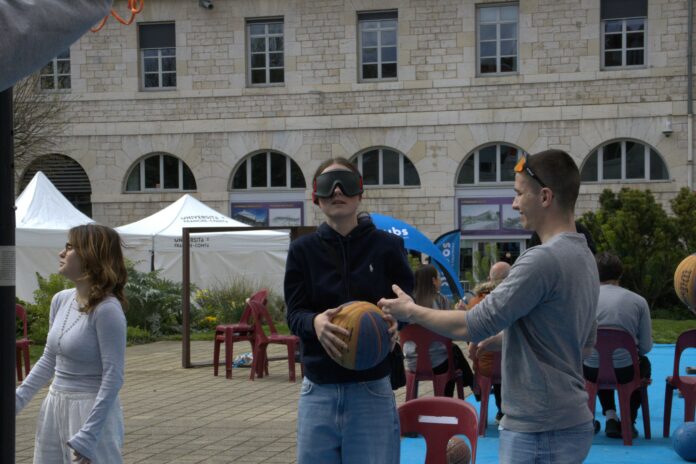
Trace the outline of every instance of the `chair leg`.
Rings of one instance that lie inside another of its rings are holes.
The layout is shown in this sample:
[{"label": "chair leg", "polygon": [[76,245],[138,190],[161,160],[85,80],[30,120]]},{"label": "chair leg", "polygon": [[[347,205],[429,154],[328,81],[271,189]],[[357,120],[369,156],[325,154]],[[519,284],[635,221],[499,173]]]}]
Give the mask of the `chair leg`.
[{"label": "chair leg", "polygon": [[459,399],[460,399],[464,400],[465,398],[464,393],[463,380],[460,376],[460,378],[458,378],[456,382],[457,392]]},{"label": "chair leg", "polygon": [[684,394],[685,408],[685,422],[694,422],[695,417],[696,413],[696,398],[692,395]]},{"label": "chair leg", "polygon": [[234,345],[233,336],[233,332],[232,328],[225,328],[225,359],[226,379],[232,379],[232,373],[233,351],[233,343]]},{"label": "chair leg", "polygon": [[641,387],[641,406],[643,418],[644,428],[644,433],[645,439],[651,439],[651,433],[650,418],[649,405],[647,387],[645,385]]},{"label": "chair leg", "polygon": [[292,383],[296,381],[295,374],[295,348],[294,343],[288,343],[287,347],[288,349],[288,357],[289,375],[289,379]]},{"label": "chair leg", "polygon": [[478,432],[479,436],[485,436],[486,432],[487,425],[488,419],[488,412],[489,402],[491,390],[491,383],[487,381],[483,381],[479,383],[480,387],[480,405],[479,424],[479,428]]},{"label": "chair leg", "polygon": [[670,434],[670,424],[671,418],[672,400],[674,391],[674,387],[670,384],[666,382],[665,395],[665,399],[663,425],[663,437],[668,438]]},{"label": "chair leg", "polygon": [[418,397],[418,382],[415,375],[409,376],[407,373],[406,394],[406,401],[414,399]]},{"label": "chair leg", "polygon": [[632,446],[632,424],[630,406],[630,393],[625,390],[618,390],[621,425],[621,430],[624,446]]},{"label": "chair leg", "polygon": [[214,343],[213,363],[214,365],[214,376],[218,376],[219,363],[220,353],[220,347],[221,343],[217,338],[217,331],[216,333]]},{"label": "chair leg", "polygon": [[23,352],[24,350],[24,359],[25,377],[28,376],[31,368],[30,365],[30,357],[29,346],[25,346]]},{"label": "chair leg", "polygon": [[16,349],[16,367],[17,379],[20,383],[23,380],[21,364],[21,352],[20,354],[21,349]]}]

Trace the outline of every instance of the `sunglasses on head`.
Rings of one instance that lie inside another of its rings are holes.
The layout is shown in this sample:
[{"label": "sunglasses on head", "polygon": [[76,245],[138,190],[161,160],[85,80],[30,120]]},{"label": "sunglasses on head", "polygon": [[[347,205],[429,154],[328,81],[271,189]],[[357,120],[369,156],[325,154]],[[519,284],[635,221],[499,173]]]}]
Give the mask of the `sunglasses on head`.
[{"label": "sunglasses on head", "polygon": [[314,180],[312,195],[315,203],[318,202],[317,198],[330,198],[334,193],[337,185],[345,196],[350,197],[363,193],[362,179],[360,175],[352,171],[344,170],[334,170],[323,173]]},{"label": "sunglasses on head", "polygon": [[525,173],[539,183],[542,188],[549,188],[534,172],[528,165],[528,155],[526,154],[520,158],[515,167],[514,170],[517,173]]}]

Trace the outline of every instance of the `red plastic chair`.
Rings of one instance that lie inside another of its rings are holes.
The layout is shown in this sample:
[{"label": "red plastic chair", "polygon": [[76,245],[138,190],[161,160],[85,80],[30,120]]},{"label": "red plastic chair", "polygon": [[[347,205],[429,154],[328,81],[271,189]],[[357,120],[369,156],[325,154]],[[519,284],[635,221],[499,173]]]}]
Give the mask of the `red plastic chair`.
[{"label": "red plastic chair", "polygon": [[[278,334],[271,317],[266,307],[257,301],[250,301],[249,304],[251,308],[254,325],[254,339],[253,362],[250,375],[252,382],[257,375],[261,379],[264,374],[268,375],[268,363],[267,348],[269,344],[283,344],[287,346],[288,356],[289,376],[290,382],[295,382],[296,378],[295,374],[296,350],[299,346],[300,338],[294,335],[282,335]],[[269,327],[270,335],[266,334],[263,328],[264,324]],[[303,368],[301,364],[302,375],[304,375]]]},{"label": "red plastic chair", "polygon": [[[444,396],[445,388],[448,381],[454,379],[456,382],[458,398],[464,399],[463,386],[463,374],[454,364],[454,359],[452,349],[452,340],[424,328],[416,324],[410,324],[403,328],[399,333],[402,349],[406,342],[413,342],[416,346],[417,359],[415,372],[406,369],[406,402],[418,397],[418,382],[432,380],[434,396]],[[443,344],[447,350],[449,363],[448,372],[441,374],[433,374],[429,351],[431,344],[437,342]]]},{"label": "red plastic chair", "polygon": [[[647,385],[640,377],[638,355],[634,338],[627,332],[619,329],[604,327],[597,327],[597,339],[595,347],[599,354],[599,367],[597,381],[593,382],[586,380],[585,387],[589,397],[588,404],[590,411],[594,414],[596,403],[596,397],[598,390],[603,389],[617,390],[619,398],[619,409],[621,421],[621,429],[624,445],[632,446],[632,423],[630,409],[630,397],[635,390],[640,389],[642,396],[641,406],[644,426],[644,433],[646,440],[651,438]],[[623,384],[617,382],[613,364],[613,352],[618,349],[626,349],[631,357],[634,370],[634,376],[630,382]]]},{"label": "red plastic chair", "polygon": [[24,376],[28,376],[30,369],[30,355],[29,350],[30,340],[28,339],[27,320],[26,312],[23,306],[16,304],[16,317],[22,321],[23,331],[23,337],[19,339],[16,339],[16,366],[17,378],[20,383],[23,379],[22,370],[22,357],[24,362]]},{"label": "red plastic chair", "polygon": [[[218,376],[218,372],[220,353],[220,345],[225,343],[225,359],[226,379],[232,379],[233,346],[235,342],[244,341],[249,341],[253,350],[254,342],[254,333],[253,324],[249,324],[251,317],[251,309],[248,303],[247,303],[239,322],[235,324],[221,324],[216,326],[213,360],[214,370],[214,376]],[[261,289],[250,297],[249,300],[258,301],[265,305],[267,301],[268,289]]]},{"label": "red plastic chair", "polygon": [[475,385],[480,395],[479,431],[478,432],[480,436],[485,436],[488,419],[488,407],[491,390],[494,384],[501,384],[501,352],[490,352],[493,356],[492,367],[492,371],[490,376],[483,376],[479,367],[479,360],[477,356],[474,360],[474,371],[475,375],[474,379]]},{"label": "red plastic chair", "polygon": [[445,397],[424,397],[405,402],[398,409],[402,435],[417,433],[423,436],[426,442],[426,455],[425,464],[442,464],[447,463],[447,446],[449,439],[455,435],[462,434],[468,438],[471,450],[471,464],[475,464],[478,433],[477,416],[475,408],[470,404],[463,400]]},{"label": "red plastic chair", "polygon": [[696,348],[696,328],[682,332],[679,336],[676,343],[673,370],[673,375],[666,378],[666,384],[664,414],[663,433],[663,437],[669,437],[673,393],[676,388],[682,393],[685,403],[685,422],[689,422],[694,421],[695,417],[696,403],[696,377],[686,376],[680,376],[679,371],[681,356],[684,350],[688,348]]}]

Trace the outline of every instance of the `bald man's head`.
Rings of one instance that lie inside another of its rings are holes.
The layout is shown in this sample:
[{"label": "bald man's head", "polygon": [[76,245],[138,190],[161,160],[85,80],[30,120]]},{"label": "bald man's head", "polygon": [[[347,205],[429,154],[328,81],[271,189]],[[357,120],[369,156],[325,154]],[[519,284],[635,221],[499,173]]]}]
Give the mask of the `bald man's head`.
[{"label": "bald man's head", "polygon": [[504,280],[507,276],[510,270],[511,266],[507,263],[503,261],[499,261],[492,266],[489,272],[489,280],[493,282],[498,283]]}]

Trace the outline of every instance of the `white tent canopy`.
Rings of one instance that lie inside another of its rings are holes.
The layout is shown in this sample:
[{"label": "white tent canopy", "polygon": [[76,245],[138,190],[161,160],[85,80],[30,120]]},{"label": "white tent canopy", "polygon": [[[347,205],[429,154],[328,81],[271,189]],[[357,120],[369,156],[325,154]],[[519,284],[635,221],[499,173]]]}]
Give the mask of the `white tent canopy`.
[{"label": "white tent canopy", "polygon": [[60,192],[40,170],[16,200],[15,204],[16,236],[16,293],[19,298],[28,301],[33,301],[33,291],[37,288],[36,271],[44,277],[58,271],[58,254],[67,240],[67,233],[70,228],[80,225],[95,222],[75,208]]},{"label": "white tent canopy", "polygon": [[[242,278],[255,285],[268,287],[282,293],[282,284],[289,241],[289,233],[276,231],[246,231],[242,232],[210,233],[191,235],[191,264],[190,269],[191,281],[200,288],[208,288],[218,285],[224,285],[235,279]],[[154,253],[154,268],[161,270],[160,276],[176,281],[182,281],[182,227],[249,227],[245,224],[234,220],[214,210],[190,195],[186,194],[172,204],[158,212],[139,221],[116,228],[126,245],[126,256],[136,262],[137,269],[148,270]]]}]

